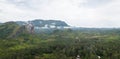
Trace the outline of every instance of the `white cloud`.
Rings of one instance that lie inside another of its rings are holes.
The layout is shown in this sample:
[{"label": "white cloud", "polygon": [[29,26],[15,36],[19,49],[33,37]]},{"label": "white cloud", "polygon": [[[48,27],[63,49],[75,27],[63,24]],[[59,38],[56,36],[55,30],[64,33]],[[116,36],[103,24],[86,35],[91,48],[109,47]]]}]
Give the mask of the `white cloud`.
[{"label": "white cloud", "polygon": [[2,22],[14,20],[28,20],[40,18],[43,19],[55,19],[62,20],[67,22],[71,25],[73,26],[90,27],[120,27],[119,21],[120,17],[120,1],[118,0],[28,0],[30,1],[24,0],[0,0],[0,20],[1,18],[0,22]]}]

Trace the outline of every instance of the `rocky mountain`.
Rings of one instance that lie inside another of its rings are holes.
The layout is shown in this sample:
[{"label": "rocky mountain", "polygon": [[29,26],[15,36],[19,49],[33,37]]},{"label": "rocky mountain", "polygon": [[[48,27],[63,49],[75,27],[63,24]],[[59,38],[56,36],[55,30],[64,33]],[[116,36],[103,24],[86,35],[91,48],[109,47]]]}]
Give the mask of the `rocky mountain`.
[{"label": "rocky mountain", "polygon": [[[51,32],[55,30],[54,28],[59,27],[66,27],[70,26],[63,21],[53,20],[40,20],[36,19],[38,20],[26,21],[27,22],[23,21],[18,21],[14,22],[12,21],[4,23],[0,23],[0,38],[9,38],[16,37],[20,35],[21,36],[23,34],[29,34],[30,31],[32,34],[31,29],[36,33],[42,33],[40,32],[44,33],[48,33]],[[34,29],[33,29],[30,27],[29,26],[31,23],[33,27],[34,25]]]},{"label": "rocky mountain", "polygon": [[51,25],[56,26],[67,26],[69,25],[64,22],[65,21],[52,20],[34,20],[30,22],[35,26],[41,27],[48,26],[53,26]]},{"label": "rocky mountain", "polygon": [[40,19],[36,19],[34,20],[25,22],[23,21],[16,21],[16,23],[20,25],[24,25],[28,23],[34,24],[33,25],[33,26],[38,27],[48,27],[52,26],[59,27],[65,27],[70,26],[68,24],[63,21],[55,20],[44,20]]}]

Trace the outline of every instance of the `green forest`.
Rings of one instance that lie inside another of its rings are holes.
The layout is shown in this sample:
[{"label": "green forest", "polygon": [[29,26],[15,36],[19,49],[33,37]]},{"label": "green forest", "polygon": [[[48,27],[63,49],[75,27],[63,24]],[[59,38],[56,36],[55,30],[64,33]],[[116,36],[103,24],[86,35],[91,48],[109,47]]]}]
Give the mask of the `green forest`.
[{"label": "green forest", "polygon": [[120,59],[120,29],[106,29],[102,28],[100,29],[90,28],[92,29],[85,28],[81,30],[73,30],[69,29],[59,30],[57,29],[55,30],[51,33],[42,33],[38,34],[32,33],[27,33],[26,29],[23,29],[25,28],[17,25],[18,24],[12,23],[5,23],[7,24],[0,25],[0,59],[76,59],[77,55],[80,55],[80,58],[83,59],[98,59],[98,55],[99,57],[100,55],[101,59]]}]

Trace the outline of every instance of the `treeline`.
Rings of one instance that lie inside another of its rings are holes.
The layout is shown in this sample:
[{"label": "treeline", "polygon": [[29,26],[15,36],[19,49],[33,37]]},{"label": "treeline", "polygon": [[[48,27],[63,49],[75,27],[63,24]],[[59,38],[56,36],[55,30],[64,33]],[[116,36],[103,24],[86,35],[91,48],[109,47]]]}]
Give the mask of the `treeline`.
[{"label": "treeline", "polygon": [[79,55],[80,55],[81,59],[98,59],[98,55],[99,57],[100,55],[101,59],[120,59],[120,41],[119,30],[117,33],[113,31],[111,34],[103,34],[103,32],[93,32],[95,33],[88,31],[73,31],[69,29],[65,30],[56,30],[52,33],[48,34],[41,33],[43,34],[21,34],[21,36],[13,38],[7,39],[9,38],[5,39],[1,38],[0,41],[0,59],[76,59],[76,56]]}]

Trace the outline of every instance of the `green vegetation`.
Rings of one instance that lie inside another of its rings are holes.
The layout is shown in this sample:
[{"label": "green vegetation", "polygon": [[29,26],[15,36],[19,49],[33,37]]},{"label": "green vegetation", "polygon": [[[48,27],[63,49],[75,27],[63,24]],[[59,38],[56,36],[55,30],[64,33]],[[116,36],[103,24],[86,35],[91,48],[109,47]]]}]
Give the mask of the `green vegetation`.
[{"label": "green vegetation", "polygon": [[[79,30],[74,31],[70,29],[60,30],[56,30],[52,33],[47,34],[41,33],[43,34],[28,34],[25,30],[24,28],[22,31],[21,27],[17,28],[18,26],[15,27],[11,25],[5,25],[5,26],[1,25],[0,26],[0,59],[76,59],[76,56],[79,55],[81,56],[81,59],[98,59],[97,56],[101,56],[101,59],[120,59],[120,34],[119,30],[112,29],[110,30],[91,30]],[[7,29],[2,29],[6,26],[7,26]],[[17,36],[14,36],[15,32]],[[9,36],[13,35],[12,36],[12,37]],[[7,31],[9,32],[6,32]]]}]

